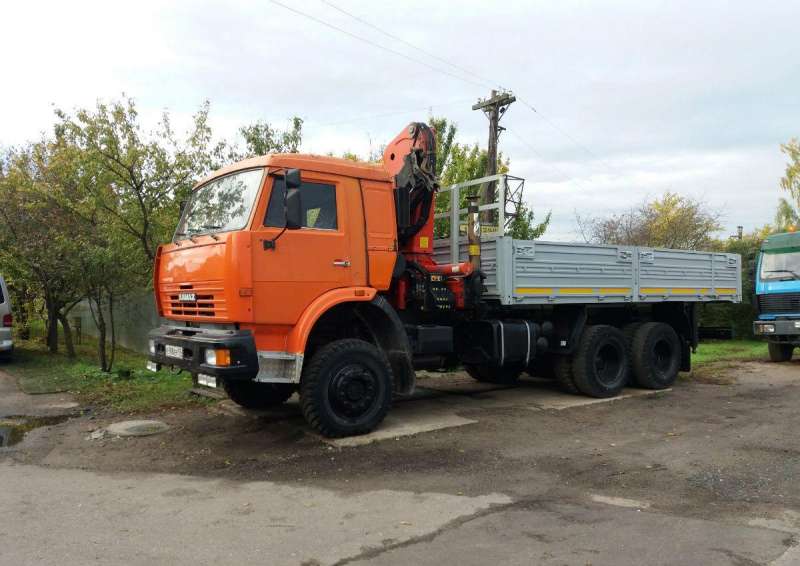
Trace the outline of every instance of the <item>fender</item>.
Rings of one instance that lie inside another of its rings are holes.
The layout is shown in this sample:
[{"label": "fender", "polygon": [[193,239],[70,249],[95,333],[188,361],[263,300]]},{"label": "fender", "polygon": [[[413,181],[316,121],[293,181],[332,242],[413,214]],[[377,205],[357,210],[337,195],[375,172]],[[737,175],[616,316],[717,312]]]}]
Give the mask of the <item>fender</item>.
[{"label": "fender", "polygon": [[294,354],[304,354],[308,338],[317,320],[332,307],[347,302],[368,302],[373,300],[377,293],[376,289],[368,287],[348,287],[329,291],[318,297],[305,309],[287,338],[287,352]]}]

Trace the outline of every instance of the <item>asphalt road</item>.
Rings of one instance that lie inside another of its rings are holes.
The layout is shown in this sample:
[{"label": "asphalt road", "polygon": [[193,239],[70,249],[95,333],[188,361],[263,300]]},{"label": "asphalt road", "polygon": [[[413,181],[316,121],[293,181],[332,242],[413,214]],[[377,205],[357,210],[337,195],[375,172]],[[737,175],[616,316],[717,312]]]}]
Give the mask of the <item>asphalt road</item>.
[{"label": "asphalt road", "polygon": [[[664,393],[591,404],[555,393],[544,383],[526,383],[515,389],[489,389],[454,378],[423,381],[427,388],[421,398],[396,404],[390,434],[377,435],[369,444],[350,446],[326,443],[308,432],[293,405],[273,414],[242,414],[226,405],[155,415],[173,426],[169,433],[147,438],[90,440],[90,433],[114,420],[110,416],[81,417],[31,432],[23,443],[0,451],[0,506],[6,518],[0,526],[0,564],[194,564],[388,564],[406,564],[702,565],[800,564],[800,437],[800,362],[785,364],[748,363],[707,373]],[[0,416],[68,407],[68,399],[19,396],[8,376],[0,375]]]}]

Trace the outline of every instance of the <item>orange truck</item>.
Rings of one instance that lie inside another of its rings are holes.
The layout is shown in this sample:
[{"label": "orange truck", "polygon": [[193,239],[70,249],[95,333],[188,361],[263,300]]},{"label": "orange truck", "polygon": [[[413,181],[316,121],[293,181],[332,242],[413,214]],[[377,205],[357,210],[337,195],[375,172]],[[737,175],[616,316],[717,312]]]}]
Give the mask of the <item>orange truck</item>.
[{"label": "orange truck", "polygon": [[[148,368],[157,372],[163,365],[191,372],[196,385],[223,388],[234,402],[258,410],[283,403],[297,391],[304,418],[322,435],[334,437],[368,433],[382,422],[394,397],[412,394],[416,370],[461,367],[477,380],[510,385],[524,372],[554,378],[568,391],[598,397],[616,396],[627,384],[659,389],[671,386],[679,370],[689,370],[691,353],[697,344],[696,304],[713,301],[738,301],[741,297],[740,257],[732,254],[518,240],[501,235],[481,236],[475,209],[450,211],[453,229],[447,239],[434,239],[434,201],[440,188],[435,177],[435,135],[425,123],[411,123],[387,147],[380,165],[312,155],[284,154],[253,158],[223,168],[195,185],[172,241],[158,248],[154,269],[155,298],[162,325],[149,334]],[[469,240],[459,229],[463,215],[471,215]]]}]

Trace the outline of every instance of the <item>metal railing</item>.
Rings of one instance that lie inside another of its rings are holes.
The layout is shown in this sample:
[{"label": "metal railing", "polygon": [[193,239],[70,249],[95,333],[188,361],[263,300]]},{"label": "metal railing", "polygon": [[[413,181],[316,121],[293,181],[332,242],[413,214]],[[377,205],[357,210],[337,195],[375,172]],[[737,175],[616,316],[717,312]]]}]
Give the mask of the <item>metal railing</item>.
[{"label": "metal railing", "polygon": [[[524,184],[524,179],[507,174],[496,174],[440,188],[438,192],[440,196],[449,193],[448,206],[446,210],[434,214],[434,220],[448,219],[449,227],[446,234],[435,235],[435,239],[449,239],[450,254],[452,263],[458,262],[459,252],[459,238],[461,234],[461,217],[467,214],[466,205],[462,207],[462,197],[470,195],[481,195],[482,187],[490,183],[495,183],[496,188],[493,202],[478,203],[479,218],[492,217],[492,223],[484,226],[481,220],[479,233],[481,237],[496,237],[502,235],[510,222],[515,218],[522,200],[522,195]],[[508,210],[509,205],[513,206],[512,210]]]}]

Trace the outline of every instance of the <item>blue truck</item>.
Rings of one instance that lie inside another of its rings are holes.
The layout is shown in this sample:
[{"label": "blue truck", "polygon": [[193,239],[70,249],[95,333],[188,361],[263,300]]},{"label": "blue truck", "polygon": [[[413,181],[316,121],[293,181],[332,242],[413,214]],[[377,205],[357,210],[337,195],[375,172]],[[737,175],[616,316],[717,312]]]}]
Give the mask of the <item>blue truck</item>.
[{"label": "blue truck", "polygon": [[763,243],[757,260],[755,276],[755,289],[758,318],[754,323],[754,334],[767,338],[770,358],[773,362],[783,362],[791,360],[795,346],[800,346],[800,233],[788,232],[769,236]]}]

